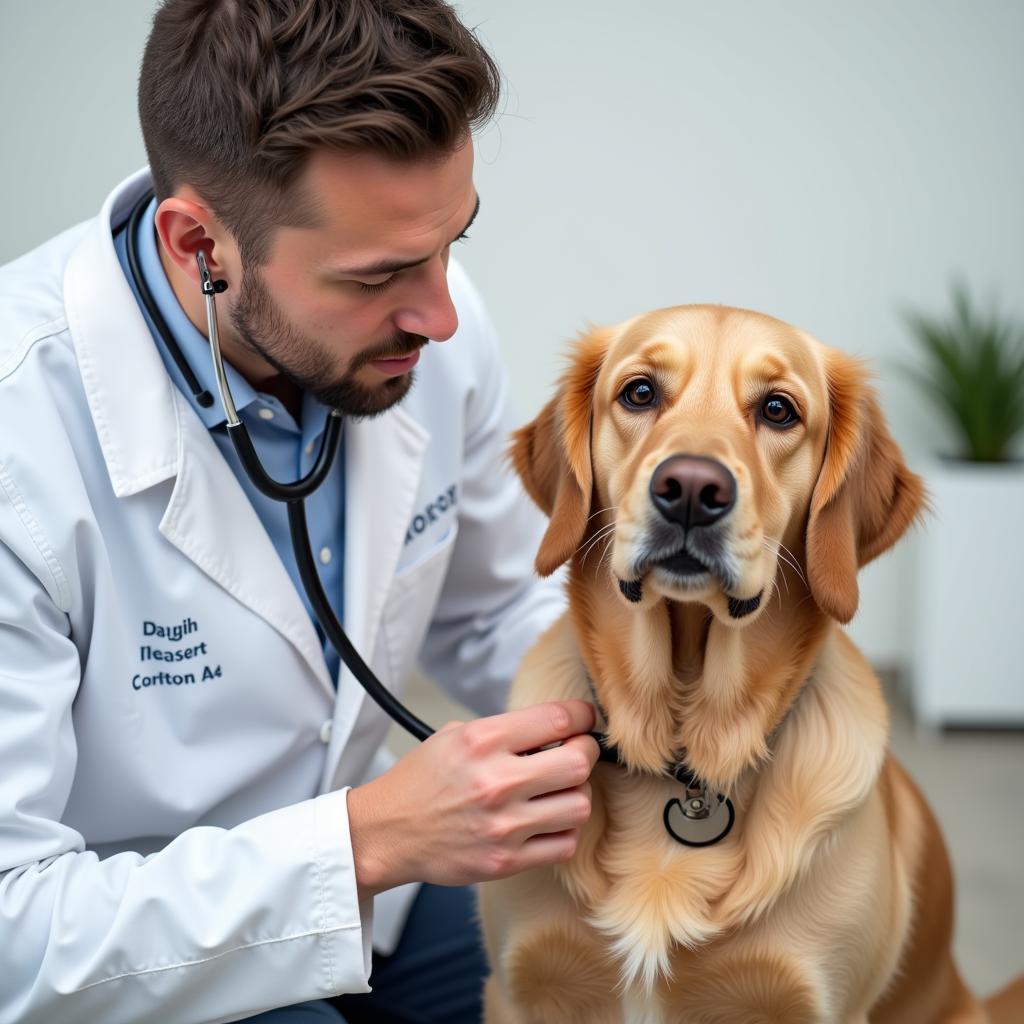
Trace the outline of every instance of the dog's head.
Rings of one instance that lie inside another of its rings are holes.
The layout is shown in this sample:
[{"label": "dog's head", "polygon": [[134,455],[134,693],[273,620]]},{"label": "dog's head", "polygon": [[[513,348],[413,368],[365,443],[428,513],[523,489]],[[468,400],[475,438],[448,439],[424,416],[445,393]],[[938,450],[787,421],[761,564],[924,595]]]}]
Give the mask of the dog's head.
[{"label": "dog's head", "polygon": [[794,328],[756,312],[696,305],[648,313],[615,328],[595,330],[579,340],[555,398],[514,439],[511,456],[528,492],[551,519],[535,563],[545,576],[572,557],[584,561],[586,541],[599,548],[592,564],[610,567],[625,601],[643,606],[664,599],[705,604],[720,622],[739,625],[754,621],[767,604],[782,560],[791,560],[820,609],[843,623],[852,619],[858,605],[857,569],[894,544],[918,515],[923,502],[922,480],[910,471],[887,429],[862,365]]}]

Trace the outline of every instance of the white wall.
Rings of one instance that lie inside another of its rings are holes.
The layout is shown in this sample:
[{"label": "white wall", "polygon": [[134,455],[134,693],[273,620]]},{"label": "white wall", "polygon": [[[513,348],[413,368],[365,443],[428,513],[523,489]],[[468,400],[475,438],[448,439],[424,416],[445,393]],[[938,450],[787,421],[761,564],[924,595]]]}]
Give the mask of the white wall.
[{"label": "white wall", "polygon": [[0,262],[8,260],[73,224],[94,214],[113,185],[145,163],[145,153],[137,120],[135,88],[142,51],[156,4],[153,0],[0,0],[0,195],[3,204]]},{"label": "white wall", "polygon": [[[904,302],[944,311],[951,274],[961,271],[982,296],[999,295],[1005,308],[1024,315],[1024,116],[1023,5],[1013,0],[928,0],[778,3],[647,0],[629,5],[608,0],[466,0],[458,5],[501,63],[509,83],[505,113],[480,139],[477,178],[483,211],[461,256],[484,290],[500,330],[522,413],[537,411],[558,371],[565,341],[589,321],[612,322],[657,305],[710,301],[757,308],[800,325],[831,344],[872,359],[893,431],[916,466],[947,441],[939,423],[891,369],[893,357],[908,351],[897,310]],[[10,257],[95,209],[106,190],[145,159],[135,119],[134,84],[152,2],[44,0],[18,5],[0,0],[0,87],[5,100],[0,194],[6,198],[0,260]],[[887,556],[863,575],[863,605],[852,631],[868,654],[881,664],[899,663],[908,648],[910,546]]]}]

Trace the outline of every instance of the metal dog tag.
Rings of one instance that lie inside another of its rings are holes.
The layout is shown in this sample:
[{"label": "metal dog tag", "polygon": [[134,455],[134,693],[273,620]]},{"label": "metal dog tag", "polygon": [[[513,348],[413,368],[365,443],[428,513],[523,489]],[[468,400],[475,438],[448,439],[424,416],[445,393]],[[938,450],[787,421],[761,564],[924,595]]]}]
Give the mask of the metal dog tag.
[{"label": "metal dog tag", "polygon": [[702,787],[687,787],[685,799],[674,798],[665,805],[663,819],[666,830],[671,837],[683,845],[691,847],[702,847],[715,844],[726,836],[734,824],[735,812],[731,801],[722,794],[712,795]]}]

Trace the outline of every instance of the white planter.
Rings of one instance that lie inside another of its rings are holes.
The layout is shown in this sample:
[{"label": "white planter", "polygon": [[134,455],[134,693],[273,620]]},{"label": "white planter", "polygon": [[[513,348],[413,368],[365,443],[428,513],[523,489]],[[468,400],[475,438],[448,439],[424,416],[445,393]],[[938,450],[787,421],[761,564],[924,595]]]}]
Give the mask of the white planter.
[{"label": "white planter", "polygon": [[1024,467],[1020,463],[1003,465],[950,462],[936,465],[924,474],[934,505],[934,513],[927,518],[917,544],[917,594],[915,602],[911,693],[916,719],[923,724],[1024,725]]}]

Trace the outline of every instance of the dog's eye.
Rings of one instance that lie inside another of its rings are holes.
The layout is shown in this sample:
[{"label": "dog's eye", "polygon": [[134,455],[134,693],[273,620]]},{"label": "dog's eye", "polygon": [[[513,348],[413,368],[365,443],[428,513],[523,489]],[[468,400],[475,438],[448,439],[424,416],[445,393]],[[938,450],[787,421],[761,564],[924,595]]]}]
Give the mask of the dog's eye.
[{"label": "dog's eye", "polygon": [[774,427],[788,427],[798,422],[798,417],[792,403],[784,396],[777,394],[772,394],[765,399],[761,407],[761,418]]},{"label": "dog's eye", "polygon": [[639,378],[628,383],[619,396],[620,401],[626,408],[639,409],[650,408],[656,404],[657,394],[651,381],[644,378]]}]

